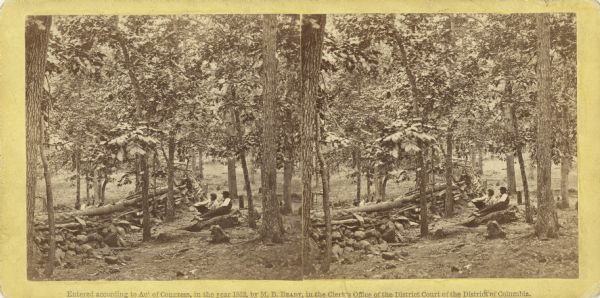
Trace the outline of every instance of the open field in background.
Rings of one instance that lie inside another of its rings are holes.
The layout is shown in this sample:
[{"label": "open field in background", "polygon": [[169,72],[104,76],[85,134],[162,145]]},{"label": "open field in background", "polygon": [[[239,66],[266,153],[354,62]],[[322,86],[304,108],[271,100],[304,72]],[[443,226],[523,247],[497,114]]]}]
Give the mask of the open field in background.
[{"label": "open field in background", "polygon": [[[353,201],[356,195],[356,185],[349,176],[352,170],[347,168],[342,168],[338,173],[332,173],[330,184],[331,190],[332,202]],[[73,175],[71,171],[61,171],[53,175],[53,189],[55,200],[55,205],[61,205],[73,206],[76,195],[75,180],[69,182],[68,178]],[[506,185],[506,161],[493,156],[487,156],[484,160],[484,173],[481,179],[488,181],[488,188],[493,188],[497,193],[498,187]],[[218,162],[206,161],[204,165],[204,172],[205,178],[202,184],[209,184],[209,192],[219,192],[228,189],[227,178],[227,165]],[[397,183],[391,180],[387,183],[386,194],[386,199],[398,198],[414,187],[414,173],[410,173],[410,180]],[[115,181],[106,186],[106,202],[110,203],[125,197],[133,191],[133,184],[117,186]],[[560,165],[552,165],[552,187],[556,197],[560,188]],[[246,196],[244,185],[243,173],[239,162],[236,169],[237,176],[238,194]],[[301,185],[299,169],[296,168],[292,180],[292,192],[301,196]],[[536,172],[529,165],[526,169],[530,190],[533,194],[536,190]],[[569,173],[569,190],[578,190],[577,169],[575,164]],[[252,189],[255,199],[259,201],[258,191],[260,184],[260,170],[256,170]],[[37,195],[45,198],[45,187],[44,180],[40,179],[37,183]],[[517,190],[522,190],[521,176],[517,161],[515,167],[517,183]],[[277,190],[280,195],[283,189],[283,173],[279,170]],[[361,194],[367,195],[366,179],[363,175]],[[85,200],[85,184],[82,178],[81,199]],[[158,179],[158,185],[166,185],[166,179]],[[321,185],[315,187],[313,182],[313,191],[321,192]],[[436,177],[436,181],[441,182],[445,178],[440,175]],[[41,210],[41,202],[37,204],[37,208]],[[112,175],[118,178],[121,174]],[[526,165],[531,164],[526,159]]]}]

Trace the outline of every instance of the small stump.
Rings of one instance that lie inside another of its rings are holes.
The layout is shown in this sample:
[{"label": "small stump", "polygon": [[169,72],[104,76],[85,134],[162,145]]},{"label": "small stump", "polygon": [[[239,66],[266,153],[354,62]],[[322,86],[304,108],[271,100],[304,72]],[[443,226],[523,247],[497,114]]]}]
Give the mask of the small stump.
[{"label": "small stump", "polygon": [[223,230],[220,226],[216,225],[212,225],[210,228],[211,234],[211,238],[210,243],[216,244],[221,243],[229,243],[230,239],[230,238]]},{"label": "small stump", "polygon": [[505,238],[506,237],[506,233],[502,229],[498,222],[494,220],[487,223],[487,233],[486,238],[489,239]]}]

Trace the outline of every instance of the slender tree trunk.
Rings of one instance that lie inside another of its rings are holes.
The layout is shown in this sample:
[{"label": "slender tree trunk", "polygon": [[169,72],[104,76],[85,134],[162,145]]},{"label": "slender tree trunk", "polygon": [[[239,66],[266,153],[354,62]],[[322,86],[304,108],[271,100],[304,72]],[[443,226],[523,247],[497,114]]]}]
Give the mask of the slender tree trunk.
[{"label": "slender tree trunk", "polygon": [[548,14],[536,14],[538,45],[538,75],[537,138],[537,158],[538,170],[537,174],[538,202],[538,215],[535,227],[536,233],[539,237],[545,237],[556,238],[559,227],[555,206],[552,194],[551,181],[552,133],[552,97],[550,93],[551,87],[550,44],[550,31],[548,19]]},{"label": "slender tree trunk", "polygon": [[203,150],[202,148],[198,148],[198,176],[200,179],[204,179],[204,167],[203,154]]},{"label": "slender tree trunk", "polygon": [[47,46],[48,42],[49,32],[52,20],[50,16],[35,16],[27,18],[25,35],[26,77],[26,149],[27,171],[26,187],[27,231],[27,275],[29,280],[38,277],[35,268],[34,251],[35,247],[34,238],[35,233],[34,227],[36,177],[37,162],[39,146],[41,139],[40,123],[42,118],[41,113],[41,103],[43,95],[43,80],[45,72]]},{"label": "slender tree trunk", "polygon": [[[515,196],[516,192],[516,177],[514,163],[514,152],[510,152],[506,153],[506,160],[507,180],[507,184],[508,194],[513,197]],[[504,113],[506,118],[505,122],[507,133],[511,138],[515,138],[513,128],[511,124],[512,120],[510,109],[510,102],[512,101],[510,87],[506,87],[509,89],[506,93],[508,98],[508,101],[504,103]]]},{"label": "slender tree trunk", "polygon": [[533,213],[531,209],[529,189],[528,180],[526,173],[525,164],[522,151],[523,146],[520,140],[520,135],[518,127],[518,118],[517,120],[514,106],[511,106],[511,117],[516,144],[516,149],[517,157],[519,162],[520,172],[522,180],[523,189],[523,193],[525,200],[525,207],[526,223],[533,223]]},{"label": "slender tree trunk", "polygon": [[561,145],[562,149],[561,156],[561,190],[560,188],[561,196],[561,201],[560,208],[569,208],[568,186],[569,182],[568,177],[570,170],[571,163],[569,153],[569,143],[567,135],[568,133],[568,107],[565,103],[561,108],[561,116],[562,136]]},{"label": "slender tree trunk", "polygon": [[175,133],[174,129],[169,131],[168,142],[167,179],[167,184],[168,190],[166,204],[165,217],[166,221],[173,221],[175,213],[174,210],[174,165],[176,144],[175,143]]},{"label": "slender tree trunk", "polygon": [[286,111],[286,119],[288,124],[287,127],[288,133],[286,133],[286,144],[284,149],[285,151],[284,165],[283,182],[283,197],[284,205],[282,211],[283,214],[292,214],[291,185],[293,174],[294,160],[293,139],[292,134],[294,130],[293,123],[292,109],[288,108]]},{"label": "slender tree trunk", "polygon": [[[417,164],[417,169],[416,174],[419,187],[420,199],[420,231],[422,236],[428,235],[427,200],[426,194],[427,176],[425,168],[424,157],[425,146],[421,140],[417,140],[417,145],[420,149],[416,156]],[[413,101],[413,111],[414,117],[419,117],[421,125],[423,122],[423,114],[420,110],[419,103],[421,97],[416,83],[416,79],[410,67],[404,45],[404,38],[398,30],[395,35],[397,45],[400,53],[400,57],[410,84],[411,90],[411,94]]]},{"label": "slender tree trunk", "polygon": [[293,165],[294,167],[293,161],[287,160],[284,162],[283,185],[283,194],[284,204],[282,212],[284,214],[291,214],[292,212],[291,188],[292,183],[293,171]]},{"label": "slender tree trunk", "polygon": [[454,212],[454,206],[453,183],[453,165],[452,161],[453,151],[453,133],[450,127],[446,135],[446,144],[445,167],[446,188],[445,199],[445,212],[447,217],[453,216]]},{"label": "slender tree trunk", "polygon": [[[247,197],[248,203],[248,217],[249,227],[256,228],[256,223],[254,217],[254,206],[253,201],[251,184],[248,167],[246,159],[246,151],[242,148],[239,153],[242,167]],[[238,141],[241,145],[243,142],[243,132],[239,115],[239,111],[235,110],[234,115],[235,124],[238,138]],[[244,199],[240,198],[239,206],[240,210],[244,208],[243,200]]]},{"label": "slender tree trunk", "polygon": [[360,149],[356,148],[354,150],[354,161],[356,169],[356,180],[357,184],[356,191],[356,201],[359,202],[361,201],[361,172],[362,168],[361,161],[361,156]]},{"label": "slender tree trunk", "polygon": [[147,155],[143,155],[140,159],[141,163],[142,177],[142,200],[143,220],[142,224],[143,232],[143,241],[147,241],[151,240],[151,226],[149,208],[149,200],[148,196],[149,192],[149,171],[147,161],[148,158]]},{"label": "slender tree trunk", "polygon": [[417,155],[417,181],[419,186],[420,200],[420,233],[422,237],[428,234],[428,208],[426,192],[427,184],[427,179],[428,175],[426,173],[425,167],[423,150],[425,150],[425,146],[423,146],[422,142],[418,140],[418,145],[421,150]]},{"label": "slender tree trunk", "polygon": [[372,178],[372,176],[370,172],[369,171],[366,175],[367,182],[366,180],[367,186],[367,197],[366,201],[370,201],[371,197],[371,187],[373,183]]},{"label": "slender tree trunk", "polygon": [[481,144],[477,144],[477,162],[478,166],[477,171],[478,175],[483,176],[483,152]]},{"label": "slender tree trunk", "polygon": [[86,171],[85,175],[85,179],[86,195],[86,204],[90,205],[90,199],[89,188],[90,190],[89,183],[89,175],[87,171]]},{"label": "slender tree trunk", "polygon": [[384,201],[386,200],[386,190],[387,184],[389,177],[386,173],[383,178],[381,184],[380,190],[381,200]]},{"label": "slender tree trunk", "polygon": [[195,177],[196,177],[197,172],[196,155],[196,150],[193,146],[190,150],[191,151],[189,155],[190,156],[191,168],[192,176]]},{"label": "slender tree trunk", "polygon": [[320,171],[322,179],[322,188],[323,198],[322,196],[323,204],[324,216],[326,227],[326,240],[325,257],[321,267],[322,272],[328,272],[330,268],[331,260],[332,238],[331,213],[329,199],[330,194],[329,183],[329,178],[327,166],[320,147],[321,134],[320,132],[321,130],[320,119],[317,119],[316,122],[316,146],[315,146],[317,158],[318,158]]},{"label": "slender tree trunk", "polygon": [[100,175],[100,171],[96,168],[95,167],[93,174],[93,179],[92,183],[93,187],[93,198],[94,204],[96,201],[100,202],[100,179],[101,181]]},{"label": "slender tree trunk", "polygon": [[477,160],[476,149],[476,145],[472,144],[474,145],[471,145],[470,152],[471,166],[473,170],[473,172],[477,172],[478,167]]},{"label": "slender tree trunk", "polygon": [[49,232],[49,243],[48,256],[45,273],[46,277],[51,277],[53,275],[55,256],[56,245],[55,238],[55,231],[54,208],[52,186],[52,180],[50,171],[46,157],[44,151],[43,145],[40,145],[40,155],[43,167],[44,176],[45,180],[46,192],[46,205],[48,220]]},{"label": "slender tree trunk", "polygon": [[141,172],[140,161],[137,159],[136,158],[134,168],[135,166],[135,192],[139,192],[141,183]]},{"label": "slender tree trunk", "polygon": [[232,200],[237,200],[237,187],[236,166],[236,159],[237,158],[233,157],[232,158],[228,158],[227,164],[228,168],[228,189]]},{"label": "slender tree trunk", "polygon": [[159,164],[157,151],[155,150],[153,153],[153,167],[152,165],[153,173],[153,196],[152,207],[153,213],[154,211],[157,216],[157,206],[158,202],[157,195],[157,172],[158,166]]},{"label": "slender tree trunk", "polygon": [[81,152],[79,148],[76,151],[75,155],[76,169],[76,196],[75,209],[80,209],[81,205],[81,180],[80,182],[81,174],[81,165],[80,167],[81,159]]},{"label": "slender tree trunk", "polygon": [[375,189],[374,200],[376,201],[381,200],[381,178],[380,174],[376,172],[375,175],[374,183],[375,185]]},{"label": "slender tree trunk", "polygon": [[263,117],[262,146],[262,160],[264,173],[263,188],[263,206],[264,214],[262,221],[261,233],[264,240],[279,243],[282,241],[283,226],[281,214],[276,192],[276,182],[277,178],[276,167],[277,143],[277,122],[276,115],[278,114],[277,91],[277,60],[276,55],[277,15],[264,14],[263,17],[263,77],[264,81],[263,108],[262,113]]},{"label": "slender tree trunk", "polygon": [[101,190],[101,201],[103,206],[105,202],[105,193],[106,187],[109,181],[109,178],[107,174],[105,172],[104,174],[104,179],[102,183]]},{"label": "slender tree trunk", "polygon": [[310,220],[310,212],[312,196],[312,189],[311,185],[312,177],[312,163],[313,149],[315,145],[315,138],[316,104],[324,33],[326,18],[325,14],[317,15],[310,15],[306,14],[302,16],[301,39],[301,98],[302,114],[300,136],[302,179],[302,235],[303,239],[302,252],[303,276],[315,271],[312,258],[311,260],[310,229],[311,225]]}]

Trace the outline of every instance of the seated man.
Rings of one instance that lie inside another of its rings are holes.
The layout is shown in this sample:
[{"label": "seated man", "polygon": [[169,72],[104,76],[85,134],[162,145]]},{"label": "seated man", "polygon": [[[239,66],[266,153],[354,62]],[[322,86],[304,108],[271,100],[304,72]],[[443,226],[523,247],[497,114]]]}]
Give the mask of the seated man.
[{"label": "seated man", "polygon": [[500,196],[489,202],[489,205],[475,213],[476,216],[484,215],[493,212],[505,209],[507,208],[510,201],[510,199],[507,193],[507,191],[506,187],[500,187]]},{"label": "seated man", "polygon": [[229,191],[223,191],[222,195],[222,199],[218,200],[212,201],[213,203],[207,207],[211,210],[203,214],[197,219],[201,221],[209,219],[213,217],[226,214],[230,212],[232,208],[232,202],[229,196]]},{"label": "seated man", "polygon": [[217,196],[215,193],[211,193],[210,196],[210,200],[205,200],[200,202],[193,205],[201,214],[203,214],[211,210],[212,210],[216,209],[217,201]]},{"label": "seated man", "polygon": [[480,210],[484,208],[490,204],[494,199],[494,192],[492,189],[488,189],[487,194],[487,196],[483,196],[478,198],[473,199],[471,202],[476,206],[478,210]]}]

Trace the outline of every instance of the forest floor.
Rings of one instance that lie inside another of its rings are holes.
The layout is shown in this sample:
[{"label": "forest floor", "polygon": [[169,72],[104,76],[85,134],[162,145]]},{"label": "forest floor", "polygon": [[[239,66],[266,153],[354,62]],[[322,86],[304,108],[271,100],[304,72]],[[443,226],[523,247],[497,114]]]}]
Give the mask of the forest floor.
[{"label": "forest floor", "polygon": [[61,280],[163,280],[186,279],[284,279],[288,280],[301,279],[301,252],[300,219],[299,215],[284,216],[284,225],[287,232],[283,244],[265,244],[261,241],[257,240],[259,236],[257,231],[244,226],[225,229],[231,238],[230,243],[220,244],[210,244],[210,231],[190,232],[177,229],[189,225],[194,212],[181,211],[177,213],[177,221],[159,226],[152,234],[158,236],[150,242],[141,242],[141,235],[133,235],[129,240],[132,246],[117,253],[128,261],[119,265],[107,265],[104,260],[85,257],[78,257],[72,269],[61,268],[55,271],[54,279]]},{"label": "forest floor", "polygon": [[[522,217],[516,222],[501,225],[507,235],[505,239],[486,240],[486,225],[472,228],[457,225],[468,217],[468,211],[451,219],[440,219],[430,226],[431,235],[423,238],[419,237],[419,228],[406,230],[407,243],[401,243],[402,246],[390,246],[390,251],[402,256],[399,260],[385,260],[378,254],[359,252],[344,253],[343,257],[331,266],[330,274],[314,276],[310,278],[358,279],[362,278],[379,279],[436,278],[578,278],[578,246],[577,211],[572,208],[558,211],[561,228],[557,239],[540,239],[532,236],[533,227],[523,221]],[[433,231],[440,228],[445,231],[444,236],[438,238]]]},{"label": "forest floor", "polygon": [[[396,279],[407,278],[489,278],[496,277],[519,278],[542,278],[547,277],[578,278],[578,222],[577,211],[573,207],[577,199],[577,169],[573,169],[570,178],[571,198],[571,209],[559,210],[560,236],[556,239],[539,239],[531,236],[533,227],[525,223],[522,217],[516,222],[501,225],[508,237],[502,239],[489,240],[485,238],[486,227],[469,228],[458,225],[469,216],[475,207],[464,205],[460,207],[456,217],[436,219],[430,226],[431,236],[420,238],[418,227],[405,230],[405,242],[389,246],[389,251],[399,252],[400,260],[384,260],[380,253],[354,252],[344,253],[342,257],[331,266],[331,271],[326,275],[318,274],[304,278]],[[153,229],[154,240],[142,243],[139,233],[128,235],[131,246],[112,251],[127,261],[121,264],[107,265],[104,260],[78,256],[71,257],[72,268],[57,268],[53,279],[62,280],[161,280],[184,279],[302,279],[301,265],[301,221],[296,212],[301,202],[294,202],[294,215],[284,216],[284,223],[287,233],[283,244],[268,245],[258,240],[258,232],[244,225],[224,230],[231,236],[231,244],[209,244],[210,231],[188,232],[179,229],[190,224],[195,212],[182,208],[178,210],[177,221],[170,223],[162,223]],[[356,187],[345,172],[331,176],[332,201],[347,201],[353,199]],[[485,160],[483,179],[488,180],[488,187],[495,189],[504,184],[505,162],[498,160]],[[208,162],[205,166],[206,179],[211,185],[211,192],[226,189],[226,166]],[[57,177],[58,203],[71,205],[73,186],[63,177]],[[114,201],[126,196],[131,186],[118,187],[114,186],[107,188],[107,202]],[[407,182],[389,184],[387,196],[399,196],[415,183]],[[559,184],[559,171],[553,167],[553,188],[557,189]],[[299,177],[294,177],[292,193],[300,193]],[[238,193],[243,193],[242,179],[238,179]],[[441,237],[433,232],[439,229],[445,230]],[[531,181],[531,189],[535,191],[535,181]],[[260,200],[257,204],[260,210]]]},{"label": "forest floor", "polygon": [[[266,244],[258,240],[258,231],[248,228],[246,221],[240,226],[224,229],[231,239],[229,244],[210,244],[210,233],[208,229],[198,232],[189,232],[178,229],[191,225],[193,217],[198,213],[185,207],[177,209],[176,220],[170,223],[161,223],[152,229],[153,240],[149,242],[141,242],[141,233],[129,234],[127,240],[131,246],[111,251],[126,261],[122,264],[109,265],[102,259],[97,259],[85,256],[73,256],[66,260],[73,265],[68,268],[57,268],[53,276],[54,280],[162,280],[185,279],[282,279],[288,280],[301,279],[301,227],[300,216],[296,214],[283,217],[286,231],[283,244]],[[205,183],[209,184],[209,192],[219,193],[227,188],[227,169],[225,165],[210,162],[205,164]],[[72,205],[75,192],[74,184],[68,180],[69,174],[56,175],[54,186],[57,200],[57,204]],[[110,183],[107,189],[107,204],[125,197],[133,189],[132,185],[119,186]],[[238,178],[238,194],[245,194],[243,180]],[[260,200],[255,199],[255,205],[258,211],[262,213]],[[293,210],[298,211],[301,202],[293,201]],[[99,250],[103,253],[109,253],[109,247]],[[253,184],[254,194],[258,189],[258,184]],[[294,184],[299,187],[300,183],[294,180]],[[239,202],[234,201],[234,210]],[[240,169],[239,177],[243,177]]]},{"label": "forest floor", "polygon": [[[471,204],[464,204],[458,208],[457,215],[449,219],[441,218],[434,221],[429,228],[431,234],[426,237],[419,237],[419,227],[407,229],[404,235],[407,242],[390,245],[388,250],[402,257],[398,260],[384,260],[380,253],[362,251],[346,252],[332,265],[329,273],[314,275],[309,278],[362,279],[448,278],[577,278],[579,270],[578,261],[578,212],[574,207],[577,200],[577,171],[575,166],[569,176],[570,209],[558,210],[559,222],[561,226],[558,239],[542,239],[532,236],[533,226],[526,223],[524,219],[524,205],[519,205],[519,221],[503,224],[502,228],[506,233],[506,238],[490,240],[486,239],[487,229],[485,224],[472,229],[460,225],[477,209]],[[485,159],[484,164],[484,175],[480,178],[487,181],[487,185],[498,193],[498,187],[506,185],[506,162],[499,159]],[[556,198],[560,185],[560,166],[552,165],[552,186]],[[409,189],[404,182],[397,184],[391,184],[388,190],[388,198],[397,196]],[[528,168],[527,174],[532,195],[532,205],[536,207],[535,189],[536,191],[535,171]],[[332,191],[335,192],[335,184],[343,186],[344,177],[334,177],[332,181]],[[520,174],[517,167],[517,191],[522,189]],[[444,231],[442,237],[434,234],[439,228]],[[513,199],[510,205],[516,205]]]}]

